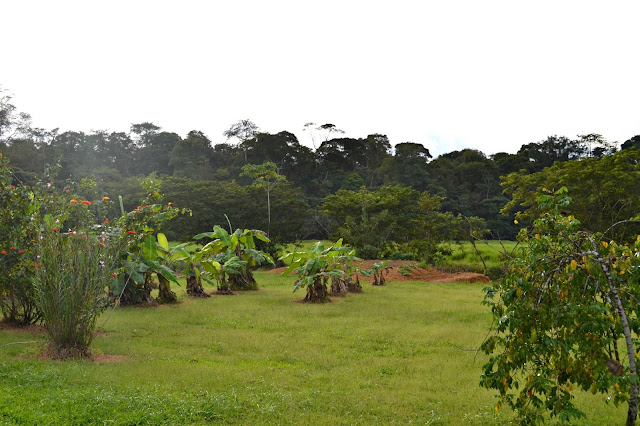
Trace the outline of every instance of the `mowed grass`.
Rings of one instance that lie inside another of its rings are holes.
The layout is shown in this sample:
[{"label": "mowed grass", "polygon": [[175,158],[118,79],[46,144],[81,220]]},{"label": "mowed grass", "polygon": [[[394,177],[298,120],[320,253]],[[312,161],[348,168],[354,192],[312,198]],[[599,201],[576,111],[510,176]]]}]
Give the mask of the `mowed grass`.
[{"label": "mowed grass", "polygon": [[[332,424],[499,424],[509,422],[510,412],[494,412],[495,394],[478,386],[485,356],[474,351],[485,337],[491,321],[488,310],[482,304],[482,284],[434,284],[419,282],[390,283],[383,287],[365,286],[364,293],[336,299],[334,303],[322,305],[299,304],[303,292],[291,293],[293,279],[262,272],[257,274],[260,290],[232,296],[219,296],[204,300],[187,299],[179,286],[180,304],[155,308],[119,308],[105,313],[98,322],[105,332],[96,337],[92,348],[96,354],[111,356],[100,362],[52,362],[38,356],[44,344],[19,344],[0,347],[0,423],[5,424]],[[621,424],[626,416],[624,407],[617,409],[604,403],[605,397],[583,394],[577,403],[590,417],[584,424]],[[1,330],[0,346],[19,341],[45,340],[42,334]]]}]

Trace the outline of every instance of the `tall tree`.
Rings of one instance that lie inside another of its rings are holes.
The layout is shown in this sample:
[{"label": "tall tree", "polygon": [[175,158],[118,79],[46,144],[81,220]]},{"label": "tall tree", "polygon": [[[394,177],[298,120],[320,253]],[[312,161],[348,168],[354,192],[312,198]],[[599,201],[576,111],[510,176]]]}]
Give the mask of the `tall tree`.
[{"label": "tall tree", "polygon": [[185,139],[177,141],[170,154],[170,159],[169,164],[174,170],[174,176],[183,177],[190,177],[195,180],[208,180],[212,178],[214,171],[210,164],[213,153],[211,142],[202,132],[193,130],[189,132]]},{"label": "tall tree", "polygon": [[267,197],[268,224],[267,229],[267,236],[269,236],[271,223],[271,192],[282,182],[286,182],[286,177],[280,174],[278,166],[272,162],[266,162],[259,165],[248,164],[244,166],[242,174],[250,177],[254,179],[254,185],[265,190]]}]

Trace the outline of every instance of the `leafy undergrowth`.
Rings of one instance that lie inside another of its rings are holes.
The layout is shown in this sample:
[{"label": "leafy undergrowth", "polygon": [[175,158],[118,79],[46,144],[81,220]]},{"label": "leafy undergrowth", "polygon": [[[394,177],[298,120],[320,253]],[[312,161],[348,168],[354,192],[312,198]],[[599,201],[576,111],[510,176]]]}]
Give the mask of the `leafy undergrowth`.
[{"label": "leafy undergrowth", "polygon": [[[22,344],[3,346],[10,342],[44,340],[44,334],[0,329],[0,424],[197,424],[220,423],[243,424],[497,424],[510,420],[509,412],[494,412],[495,396],[478,386],[484,355],[464,350],[477,348],[486,334],[491,317],[481,303],[483,284],[431,284],[419,282],[393,282],[381,288],[365,285],[364,293],[334,299],[335,303],[313,306],[297,303],[305,294],[291,292],[293,279],[258,272],[259,291],[192,301],[177,288],[182,304],[156,308],[120,308],[102,315],[98,322],[99,327],[109,318],[91,348],[109,362],[59,362],[43,360],[38,354],[43,344]],[[587,424],[621,424],[626,410],[605,405],[601,396],[581,395],[578,403],[588,414]]]}]

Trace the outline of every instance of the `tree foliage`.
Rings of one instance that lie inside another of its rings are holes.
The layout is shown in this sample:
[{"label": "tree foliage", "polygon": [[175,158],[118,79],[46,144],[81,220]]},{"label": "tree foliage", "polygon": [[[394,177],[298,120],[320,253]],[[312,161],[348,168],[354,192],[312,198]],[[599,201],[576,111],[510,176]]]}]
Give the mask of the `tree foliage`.
[{"label": "tree foliage", "polygon": [[566,188],[538,197],[540,216],[529,229],[520,230],[519,239],[525,243],[516,257],[510,261],[508,272],[504,279],[487,288],[485,302],[491,307],[496,331],[483,343],[482,348],[491,357],[485,365],[481,385],[499,392],[497,411],[503,403],[512,408],[522,424],[532,424],[543,420],[546,414],[564,421],[585,416],[574,404],[574,392],[578,390],[607,394],[615,405],[628,401],[629,407],[627,424],[634,424],[637,415],[638,383],[637,367],[640,325],[638,318],[640,307],[640,236],[629,244],[613,239],[610,233],[596,233],[586,230],[575,216],[562,213],[571,206]]},{"label": "tree foliage", "polygon": [[[505,193],[512,198],[502,209],[503,214],[509,214],[516,210],[516,219],[527,224],[540,215],[538,197],[550,190],[554,191],[563,186],[570,188],[574,202],[566,210],[576,216],[587,230],[604,232],[618,221],[630,218],[640,210],[640,150],[624,150],[601,158],[586,158],[576,161],[557,163],[550,167],[535,173],[518,172],[510,174],[501,180]],[[634,225],[627,224],[616,228],[612,231],[617,238],[624,239],[632,236],[638,228]]]}]

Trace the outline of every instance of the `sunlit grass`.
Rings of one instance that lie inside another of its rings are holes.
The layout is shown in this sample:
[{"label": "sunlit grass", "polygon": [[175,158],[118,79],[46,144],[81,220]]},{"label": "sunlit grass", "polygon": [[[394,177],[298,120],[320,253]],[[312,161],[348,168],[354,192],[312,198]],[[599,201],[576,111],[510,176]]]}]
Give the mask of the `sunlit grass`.
[{"label": "sunlit grass", "polygon": [[[495,424],[509,420],[509,412],[494,413],[495,396],[478,385],[485,356],[473,351],[483,340],[490,325],[490,314],[482,304],[482,284],[433,284],[417,282],[392,283],[383,287],[365,286],[364,293],[336,299],[332,304],[308,305],[297,303],[305,294],[291,292],[293,279],[267,273],[256,273],[261,290],[232,296],[219,296],[204,300],[186,299],[183,287],[174,287],[183,303],[157,308],[120,308],[104,314],[98,322],[106,334],[97,336],[92,347],[96,354],[124,357],[119,362],[52,362],[38,358],[39,344],[0,346],[0,422],[12,424],[45,424],[49,423],[180,424],[233,423],[250,424]],[[582,395],[578,403],[589,415],[588,425],[623,423],[624,410],[605,405],[601,396]],[[18,341],[42,340],[45,336],[6,330],[0,332],[0,345]]]},{"label": "sunlit grass", "polygon": [[[476,241],[477,253],[471,243],[466,241],[447,243],[452,250],[452,253],[445,257],[445,265],[466,266],[472,269],[482,270],[483,266],[482,259],[485,262],[488,268],[499,267],[503,265],[508,258],[504,256],[505,250],[508,255],[515,254],[514,249],[518,243],[514,241],[496,241],[488,240],[484,241]],[[522,245],[517,246],[522,248]]]}]

